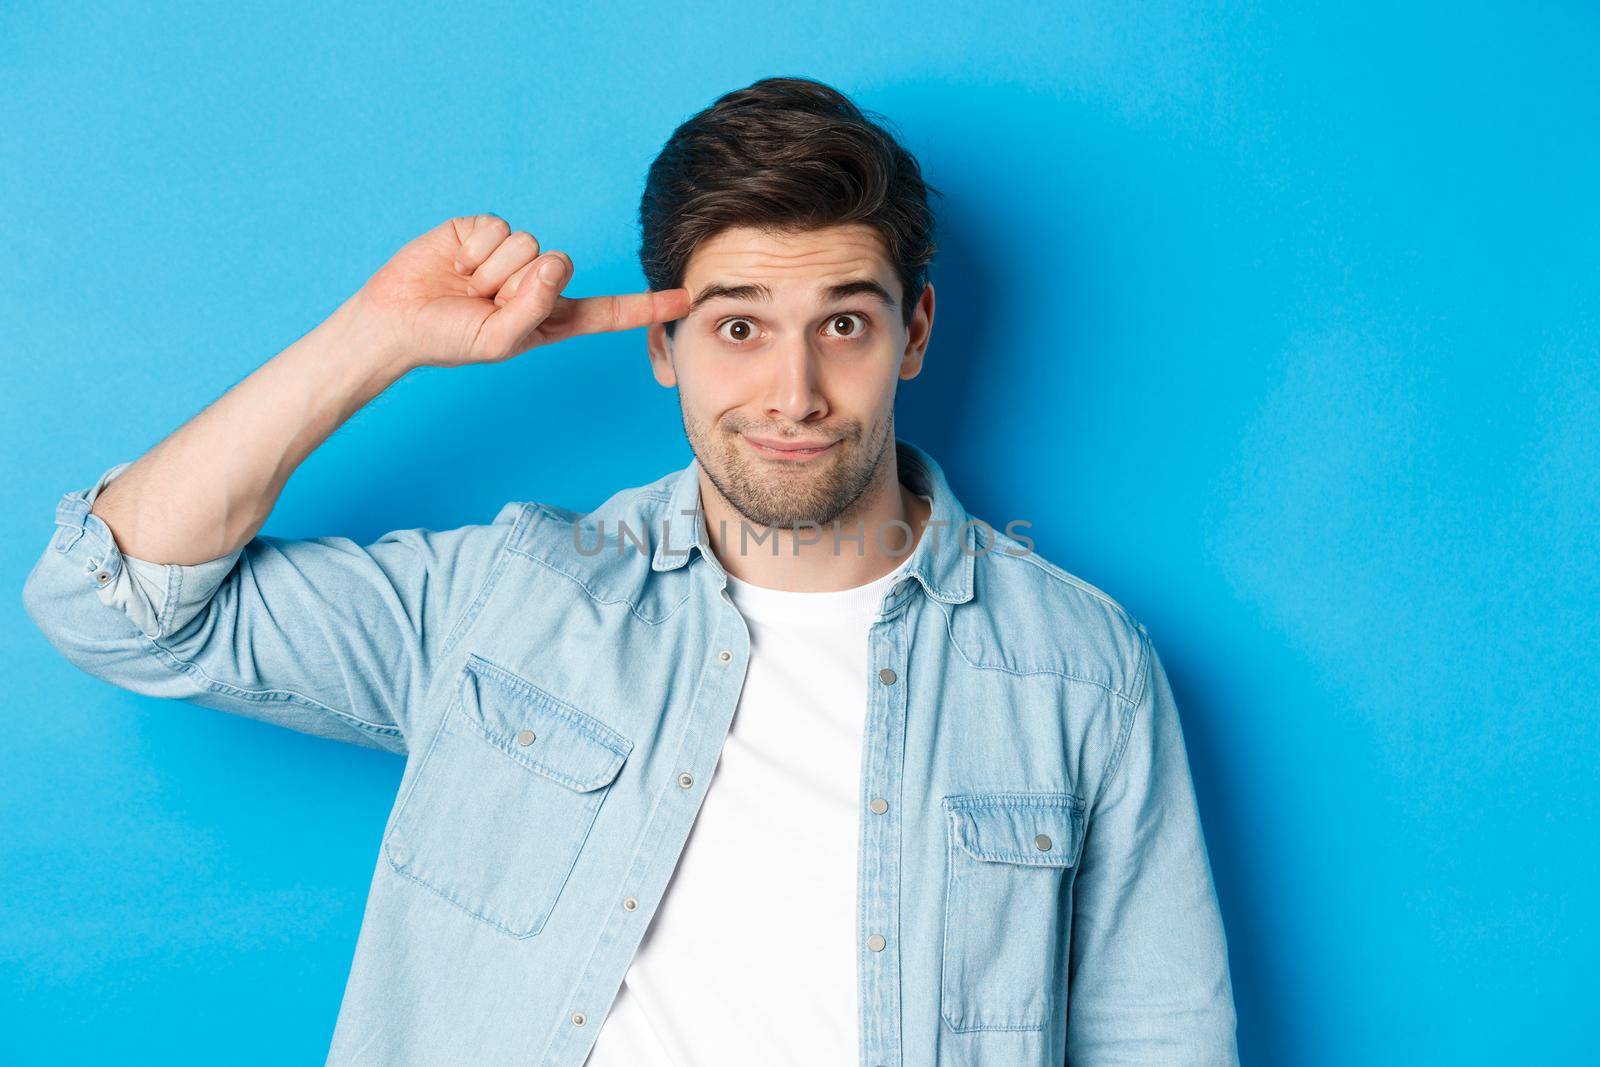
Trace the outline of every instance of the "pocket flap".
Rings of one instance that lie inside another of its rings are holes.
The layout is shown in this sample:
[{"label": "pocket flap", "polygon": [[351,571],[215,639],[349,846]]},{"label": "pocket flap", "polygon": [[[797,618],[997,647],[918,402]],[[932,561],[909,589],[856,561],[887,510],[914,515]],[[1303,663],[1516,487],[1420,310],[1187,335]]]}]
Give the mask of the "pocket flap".
[{"label": "pocket flap", "polygon": [[632,747],[632,742],[593,716],[545,692],[525,679],[470,652],[461,675],[461,708],[468,721],[509,758],[573,790],[584,792],[605,786],[615,778]]},{"label": "pocket flap", "polygon": [[984,793],[943,797],[943,802],[956,843],[977,860],[1041,866],[1068,867],[1075,864],[1081,839],[1083,802],[1071,793]]}]

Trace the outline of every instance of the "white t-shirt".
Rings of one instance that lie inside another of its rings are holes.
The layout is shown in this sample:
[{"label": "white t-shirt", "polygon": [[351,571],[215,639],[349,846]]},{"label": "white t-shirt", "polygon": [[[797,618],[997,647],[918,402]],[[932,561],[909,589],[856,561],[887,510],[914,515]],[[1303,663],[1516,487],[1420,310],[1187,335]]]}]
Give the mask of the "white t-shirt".
[{"label": "white t-shirt", "polygon": [[740,1067],[855,1063],[858,1057],[856,930],[861,750],[868,697],[868,635],[887,590],[902,574],[907,560],[867,585],[835,592],[794,592],[762,587],[729,577],[729,596],[751,629],[751,653],[739,704],[684,852],[604,1022],[585,1067]]}]

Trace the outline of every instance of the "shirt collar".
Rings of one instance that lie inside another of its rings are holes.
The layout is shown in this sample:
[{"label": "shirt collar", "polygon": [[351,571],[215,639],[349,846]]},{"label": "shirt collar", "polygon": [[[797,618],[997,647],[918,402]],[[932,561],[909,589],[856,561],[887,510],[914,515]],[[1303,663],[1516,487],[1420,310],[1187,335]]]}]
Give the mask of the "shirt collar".
[{"label": "shirt collar", "polygon": [[[916,578],[930,597],[946,603],[964,603],[972,598],[977,523],[972,521],[952,491],[941,468],[926,451],[904,439],[896,439],[899,480],[914,492],[930,497],[932,506],[928,523],[907,566],[905,575]],[[696,457],[674,477],[661,536],[657,539],[651,563],[654,571],[672,570],[685,565],[694,550],[715,563],[700,502],[699,463]]]}]

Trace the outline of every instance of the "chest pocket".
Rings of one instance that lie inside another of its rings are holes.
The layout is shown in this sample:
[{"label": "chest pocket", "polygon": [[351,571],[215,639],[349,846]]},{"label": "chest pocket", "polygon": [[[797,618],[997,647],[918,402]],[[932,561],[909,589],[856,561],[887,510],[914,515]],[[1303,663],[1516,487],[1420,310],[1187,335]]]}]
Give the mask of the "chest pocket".
[{"label": "chest pocket", "polygon": [[539,933],[551,913],[612,784],[632,748],[632,742],[595,717],[552,696],[520,676],[470,653],[445,716],[396,810],[382,847],[393,869],[471,915],[519,939]]},{"label": "chest pocket", "polygon": [[1083,802],[1070,793],[981,793],[943,797],[947,835],[947,873],[941,977],[941,1014],[954,1031],[1042,1029],[1053,1015],[1066,979],[1070,890],[1082,840]]}]

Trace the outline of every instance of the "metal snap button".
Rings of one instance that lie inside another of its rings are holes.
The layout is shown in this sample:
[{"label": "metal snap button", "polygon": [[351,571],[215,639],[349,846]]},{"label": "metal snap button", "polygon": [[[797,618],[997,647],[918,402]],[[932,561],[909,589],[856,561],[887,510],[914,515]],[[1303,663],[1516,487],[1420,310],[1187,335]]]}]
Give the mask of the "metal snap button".
[{"label": "metal snap button", "polygon": [[101,584],[107,583],[111,577],[110,573],[102,570],[95,575],[96,580]]},{"label": "metal snap button", "polygon": [[530,744],[536,739],[536,734],[531,730],[525,729],[516,734],[516,739],[519,745],[526,746]]},{"label": "metal snap button", "polygon": [[882,798],[875,798],[869,802],[869,809],[876,814],[881,814],[887,811],[888,805],[886,800]]},{"label": "metal snap button", "polygon": [[1052,847],[1052,842],[1049,836],[1041,834],[1034,837],[1034,843],[1037,848],[1042,851],[1047,851]]},{"label": "metal snap button", "polygon": [[886,667],[881,669],[878,673],[881,682],[886,685],[893,684],[897,678],[896,672],[891,668]]},{"label": "metal snap button", "polygon": [[678,784],[684,788],[689,788],[693,783],[693,779],[691,774],[685,772],[678,775]]},{"label": "metal snap button", "polygon": [[867,945],[873,952],[880,951],[885,947],[886,943],[885,939],[879,934],[873,934],[867,940]]},{"label": "metal snap button", "polygon": [[725,649],[720,651],[717,655],[718,660],[723,663],[729,663],[733,657],[731,651]]},{"label": "metal snap button", "polygon": [[586,1015],[582,1012],[575,1012],[572,1016],[573,1023],[578,1026],[583,1026],[586,1021]]},{"label": "metal snap button", "polygon": [[636,910],[638,906],[636,898],[629,896],[624,899],[623,904],[625,910],[632,911]]}]

